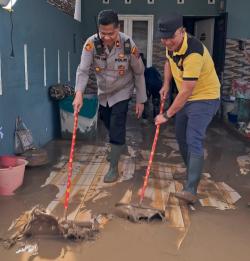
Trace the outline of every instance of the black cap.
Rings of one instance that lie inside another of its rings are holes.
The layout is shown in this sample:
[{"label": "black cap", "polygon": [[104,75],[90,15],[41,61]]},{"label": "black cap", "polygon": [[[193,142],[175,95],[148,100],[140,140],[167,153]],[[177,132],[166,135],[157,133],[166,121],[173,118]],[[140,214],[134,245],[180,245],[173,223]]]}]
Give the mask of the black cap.
[{"label": "black cap", "polygon": [[159,18],[157,24],[157,29],[156,36],[159,38],[170,38],[173,36],[177,29],[183,26],[183,16],[180,14],[176,13],[172,13]]}]

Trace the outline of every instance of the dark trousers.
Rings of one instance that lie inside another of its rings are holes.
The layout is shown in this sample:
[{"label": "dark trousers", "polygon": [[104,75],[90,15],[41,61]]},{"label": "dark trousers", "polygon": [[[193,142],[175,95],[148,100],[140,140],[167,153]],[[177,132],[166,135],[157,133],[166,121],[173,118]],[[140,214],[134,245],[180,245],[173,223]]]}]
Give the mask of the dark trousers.
[{"label": "dark trousers", "polygon": [[207,127],[216,113],[221,102],[217,99],[215,100],[207,100],[193,101],[187,102],[183,108],[176,114],[175,123],[175,128],[177,141],[179,145],[180,151],[185,162],[187,158],[187,154],[191,154],[199,156],[204,156],[203,142],[205,137]]},{"label": "dark trousers", "polygon": [[159,99],[160,101],[160,96],[159,92],[161,89],[161,85],[160,87],[156,87],[148,85],[146,87],[147,98],[149,99],[152,95],[152,99]]},{"label": "dark trousers", "polygon": [[108,103],[106,107],[101,105],[100,106],[99,108],[100,118],[104,123],[105,126],[109,132],[109,137],[110,143],[118,145],[124,145],[126,141],[126,123],[128,108],[129,99],[117,103],[110,107],[109,108]]}]

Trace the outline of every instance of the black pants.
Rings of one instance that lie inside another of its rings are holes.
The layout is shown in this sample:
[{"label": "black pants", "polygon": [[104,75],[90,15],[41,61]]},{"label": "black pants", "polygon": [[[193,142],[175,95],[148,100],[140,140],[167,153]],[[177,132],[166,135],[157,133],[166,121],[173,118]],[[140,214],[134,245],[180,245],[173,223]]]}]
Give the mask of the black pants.
[{"label": "black pants", "polygon": [[160,100],[160,93],[159,93],[161,89],[162,86],[156,87],[148,85],[146,87],[147,98],[149,99],[152,95],[152,100],[156,99]]},{"label": "black pants", "polygon": [[120,145],[124,145],[126,140],[126,123],[128,108],[129,99],[117,103],[110,107],[109,108],[108,103],[106,107],[101,105],[100,104],[99,110],[100,114],[100,118],[104,123],[105,126],[109,132],[109,137],[110,143]]}]

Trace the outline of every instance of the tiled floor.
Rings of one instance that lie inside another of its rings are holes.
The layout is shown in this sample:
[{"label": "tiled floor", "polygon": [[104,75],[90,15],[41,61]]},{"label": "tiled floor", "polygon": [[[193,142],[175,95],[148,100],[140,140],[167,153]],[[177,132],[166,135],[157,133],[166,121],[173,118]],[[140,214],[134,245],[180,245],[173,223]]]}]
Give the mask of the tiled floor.
[{"label": "tiled floor", "polygon": [[[174,136],[173,126],[169,125],[161,128],[160,137],[149,180],[148,186],[145,192],[145,203],[153,207],[165,210],[165,223],[137,224],[131,224],[127,220],[117,217],[114,205],[122,199],[124,203],[138,202],[138,193],[143,181],[154,134],[154,125],[137,123],[131,115],[128,120],[127,142],[128,146],[128,153],[121,158],[119,168],[121,175],[119,181],[113,184],[103,184],[103,178],[110,164],[106,161],[107,139],[103,127],[99,125],[98,137],[91,141],[77,141],[74,159],[68,218],[76,221],[89,219],[94,215],[104,213],[113,214],[113,219],[107,223],[101,231],[99,239],[87,246],[83,243],[74,244],[63,241],[52,240],[42,241],[37,238],[39,253],[33,260],[49,260],[52,255],[54,260],[123,260],[152,260],[153,256],[157,260],[193,260],[227,260],[249,260],[246,251],[250,237],[249,223],[250,211],[247,207],[250,186],[249,165],[240,165],[238,157],[248,157],[250,151],[247,146],[230,135],[216,123],[210,127],[206,141],[206,161],[203,175],[199,188],[200,201],[191,208],[174,197],[171,193],[181,190],[185,181],[185,171]],[[47,145],[51,161],[47,166],[27,169],[23,186],[16,193],[13,197],[0,197],[0,205],[2,212],[2,218],[0,222],[0,229],[1,235],[6,235],[8,225],[23,212],[38,204],[45,206],[49,212],[59,217],[63,216],[64,210],[63,206],[67,179],[67,164],[70,146],[70,141],[56,140]],[[3,250],[4,260],[29,260],[30,254],[26,253],[16,254],[16,249]],[[246,175],[241,175],[241,168],[245,169]],[[46,246],[47,251],[43,252],[42,246]],[[179,180],[173,178],[178,174]],[[60,245],[61,250],[55,250]],[[215,244],[215,240],[221,243]],[[239,229],[236,231],[234,225]]]}]

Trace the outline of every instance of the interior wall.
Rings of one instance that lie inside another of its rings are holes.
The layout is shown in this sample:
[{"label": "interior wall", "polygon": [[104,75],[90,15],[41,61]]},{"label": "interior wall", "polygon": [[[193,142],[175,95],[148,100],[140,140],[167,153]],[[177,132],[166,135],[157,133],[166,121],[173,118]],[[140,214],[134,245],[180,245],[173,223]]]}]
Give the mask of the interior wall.
[{"label": "interior wall", "polygon": [[[13,38],[15,57],[11,58],[10,32],[11,28],[10,19],[10,14],[6,11],[0,8],[0,47],[1,59],[2,95],[0,95],[0,130],[3,134],[3,138],[0,134],[0,154],[13,153],[15,120],[19,114],[32,132],[35,142],[38,146],[42,146],[50,140],[59,135],[60,131],[59,118],[57,105],[48,98],[48,87],[57,83],[58,75],[58,49],[60,52],[60,57],[61,83],[65,83],[68,79],[67,75],[68,69],[68,52],[70,52],[70,67],[71,75],[70,84],[74,86],[75,78],[75,72],[80,59],[82,44],[81,40],[82,36],[82,25],[71,17],[49,4],[44,0],[19,0],[14,7],[13,18],[14,29],[13,32]],[[27,44],[28,85],[29,89],[25,91],[24,44]],[[43,49],[46,48],[46,55],[47,85],[44,87],[44,78]],[[73,39],[75,37],[75,47]]]},{"label": "interior wall", "polygon": [[231,39],[234,38],[250,38],[250,27],[248,26],[249,22],[250,2],[250,1],[242,0],[236,0],[238,1],[232,0],[227,0],[228,23],[227,37]]},{"label": "interior wall", "polygon": [[[250,32],[249,21],[250,1],[240,0],[237,1],[233,0],[227,0],[228,23],[226,47],[225,67],[224,74],[224,81],[223,92],[226,96],[232,94],[232,86],[234,80],[241,81],[250,82],[250,62],[246,54],[247,52],[250,57]],[[245,48],[245,51],[241,50],[240,45],[240,40],[243,40]]]}]

